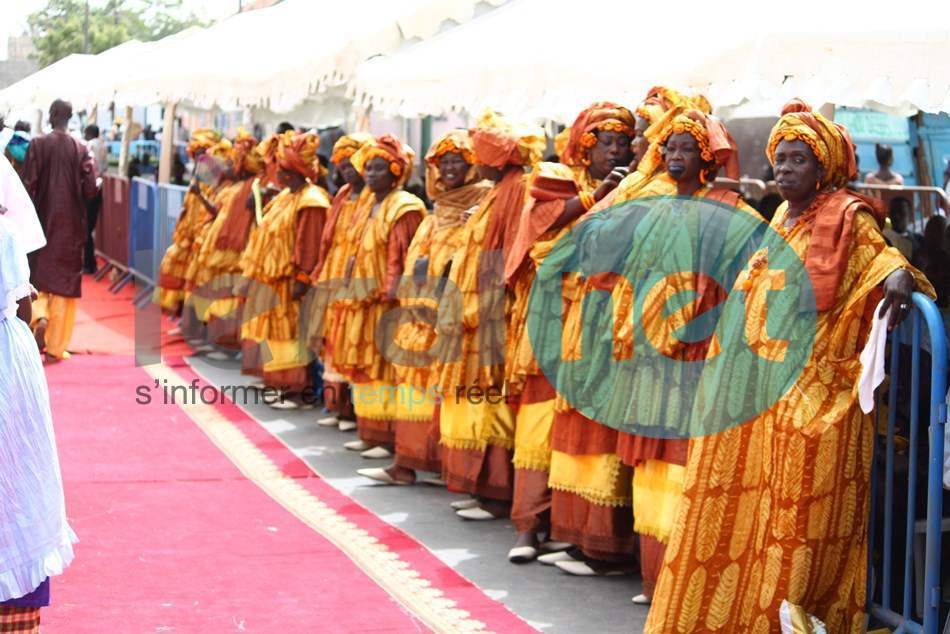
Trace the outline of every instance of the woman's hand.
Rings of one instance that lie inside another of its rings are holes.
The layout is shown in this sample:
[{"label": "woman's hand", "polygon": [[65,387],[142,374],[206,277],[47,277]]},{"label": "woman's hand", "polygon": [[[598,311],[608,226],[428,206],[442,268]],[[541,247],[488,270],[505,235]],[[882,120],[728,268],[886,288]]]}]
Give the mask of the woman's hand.
[{"label": "woman's hand", "polygon": [[894,330],[908,315],[912,307],[912,295],[914,288],[914,279],[910,272],[904,269],[898,269],[890,274],[885,280],[883,286],[885,297],[878,316],[883,317],[889,308],[893,308],[888,325],[888,331]]},{"label": "woman's hand", "polygon": [[612,170],[593,193],[593,196],[596,201],[600,201],[602,199],[614,189],[618,186],[621,181],[628,175],[629,171],[627,167],[617,167]]}]

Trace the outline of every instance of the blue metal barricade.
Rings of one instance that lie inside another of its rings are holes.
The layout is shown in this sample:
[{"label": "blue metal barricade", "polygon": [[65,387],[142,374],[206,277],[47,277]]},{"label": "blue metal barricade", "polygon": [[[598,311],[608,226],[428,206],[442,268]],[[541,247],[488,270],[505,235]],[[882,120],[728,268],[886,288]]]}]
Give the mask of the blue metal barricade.
[{"label": "blue metal barricade", "polygon": [[180,214],[185,195],[188,187],[162,183],[158,185],[158,206],[160,222],[158,236],[158,250],[162,255],[171,244],[174,228]]},{"label": "blue metal barricade", "polygon": [[136,177],[132,179],[130,186],[129,205],[129,273],[143,283],[143,288],[136,299],[149,294],[157,283],[160,258],[157,239],[159,235],[159,215],[157,211],[157,200],[156,185],[151,181]]},{"label": "blue metal barricade", "polygon": [[[905,324],[890,335],[890,385],[886,395],[879,394],[876,420],[887,407],[886,429],[876,428],[871,470],[871,496],[868,579],[868,610],[873,620],[901,632],[920,632],[936,634],[940,631],[941,533],[943,502],[944,431],[947,415],[947,342],[941,315],[935,304],[923,294],[915,293],[913,297],[914,309]],[[922,370],[926,367],[926,351],[921,348],[925,336],[929,343],[930,381]],[[897,424],[907,438],[906,452],[898,452]],[[921,438],[920,415],[929,416],[928,434]],[[880,485],[879,471],[883,471],[883,508],[878,508]],[[921,387],[927,383],[926,402],[920,403]],[[880,523],[884,537],[878,546],[876,540]],[[926,463],[918,463],[921,451],[928,453]],[[906,482],[896,476],[906,466]],[[897,579],[903,580],[899,592],[893,585]],[[927,330],[922,331],[922,320]],[[925,519],[916,519],[925,513]]]}]

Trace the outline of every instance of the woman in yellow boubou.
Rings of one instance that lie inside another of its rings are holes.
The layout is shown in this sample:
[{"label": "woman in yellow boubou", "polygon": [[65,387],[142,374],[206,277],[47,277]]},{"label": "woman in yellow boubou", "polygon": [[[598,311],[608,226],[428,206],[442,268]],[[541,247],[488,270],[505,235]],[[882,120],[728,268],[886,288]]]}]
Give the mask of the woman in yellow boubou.
[{"label": "woman in yellow boubou", "polygon": [[267,205],[260,226],[252,235],[241,259],[244,280],[238,294],[246,296],[241,334],[242,339],[262,344],[261,376],[265,385],[291,395],[271,405],[282,410],[300,406],[294,395],[301,392],[309,385],[308,356],[305,346],[298,336],[298,324],[300,299],[308,288],[309,276],[318,260],[320,239],[329,205],[328,193],[314,183],[320,174],[317,152],[319,137],[314,133],[296,133],[290,131],[280,136],[276,151],[277,181],[283,188]]},{"label": "woman in yellow boubou", "polygon": [[387,342],[377,340],[377,327],[386,312],[398,306],[396,295],[398,279],[402,275],[410,243],[427,210],[421,200],[402,189],[411,172],[413,151],[388,133],[365,144],[350,159],[373,195],[366,203],[369,211],[354,253],[347,260],[344,273],[347,298],[335,302],[333,328],[327,340],[334,368],[351,383],[359,439],[345,444],[346,449],[361,451],[366,458],[391,457],[395,438],[394,428],[396,391],[394,365],[381,353]]},{"label": "woman in yellow boubou", "polygon": [[413,312],[414,321],[399,327],[394,343],[397,349],[413,356],[412,362],[401,364],[396,360],[397,398],[395,405],[395,462],[387,468],[361,469],[359,474],[389,484],[415,483],[417,470],[441,473],[441,454],[438,435],[437,376],[434,367],[437,351],[434,324],[415,312],[426,309],[437,311],[445,279],[452,265],[452,258],[460,245],[466,218],[487,193],[491,185],[481,179],[475,166],[471,138],[467,130],[453,130],[437,141],[425,157],[427,194],[434,204],[433,213],[425,218],[417,230],[407,254],[400,303],[404,310]]}]

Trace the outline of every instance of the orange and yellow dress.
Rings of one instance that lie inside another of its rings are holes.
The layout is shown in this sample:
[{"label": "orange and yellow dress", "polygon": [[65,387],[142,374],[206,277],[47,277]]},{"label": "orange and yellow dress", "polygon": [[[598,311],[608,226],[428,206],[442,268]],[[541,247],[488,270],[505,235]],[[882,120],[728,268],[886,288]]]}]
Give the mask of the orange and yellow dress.
[{"label": "orange and yellow dress", "polygon": [[384,135],[361,147],[350,160],[361,174],[370,160],[381,156],[390,162],[390,168],[397,177],[397,186],[380,201],[374,197],[368,200],[368,214],[360,236],[353,236],[354,254],[348,259],[344,293],[350,295],[333,303],[335,314],[329,338],[330,353],[334,369],[352,383],[352,397],[360,440],[375,445],[392,445],[395,439],[394,429],[396,392],[394,365],[383,353],[388,342],[376,332],[381,318],[398,304],[396,297],[396,284],[404,269],[406,255],[414,234],[426,212],[423,201],[400,188],[408,177],[412,160],[411,150],[389,134]]},{"label": "orange and yellow dress", "polygon": [[530,197],[521,214],[515,243],[506,260],[506,280],[513,293],[513,303],[506,343],[506,377],[510,393],[520,397],[515,424],[514,456],[515,485],[511,517],[518,532],[536,532],[547,529],[547,516],[551,506],[551,490],[548,485],[552,450],[551,441],[557,398],[556,390],[538,366],[528,326],[529,314],[535,317],[560,314],[571,301],[570,293],[549,297],[552,303],[528,304],[538,269],[555,248],[561,249],[576,221],[559,229],[549,228],[561,216],[566,201],[577,196],[592,205],[594,192],[601,183],[589,174],[589,150],[597,141],[596,132],[603,130],[622,132],[632,139],[635,123],[633,113],[621,106],[608,102],[597,102],[581,112],[571,127],[560,152],[561,163],[538,163],[531,176]]},{"label": "orange and yellow dress", "polygon": [[316,177],[316,152],[318,137],[312,133],[295,134],[289,132],[280,138],[277,159],[281,169],[298,172],[308,178],[304,186],[297,191],[286,188],[268,203],[261,224],[251,237],[241,259],[242,273],[251,282],[243,309],[242,340],[262,344],[261,369],[264,383],[282,390],[299,391],[309,384],[308,372],[309,354],[302,337],[298,336],[300,300],[293,297],[294,283],[306,278],[316,263],[319,253],[319,239],[330,203],[326,192],[309,179]]},{"label": "orange and yellow dress", "polygon": [[[160,264],[159,277],[155,298],[163,311],[176,316],[180,311],[185,299],[186,276],[193,253],[192,245],[205,217],[206,210],[200,199],[189,190],[184,197],[181,210],[172,235],[172,243],[166,251]],[[220,135],[213,130],[201,129],[192,134],[187,150],[192,159],[196,160],[208,149],[220,141]],[[211,198],[214,192],[212,188],[200,182],[202,192],[206,198]]]},{"label": "orange and yellow dress", "polygon": [[[438,432],[438,403],[439,391],[436,358],[438,351],[434,321],[430,317],[437,314],[440,294],[444,292],[445,279],[452,265],[452,258],[460,247],[465,222],[463,213],[477,206],[490,187],[489,183],[480,179],[475,168],[470,135],[467,130],[454,130],[441,137],[430,149],[425,159],[427,170],[427,194],[434,204],[433,213],[425,217],[417,230],[407,253],[400,307],[410,312],[428,309],[430,318],[414,314],[413,320],[399,327],[394,343],[398,348],[411,352],[415,358],[412,364],[404,365],[394,360],[398,395],[395,405],[395,463],[401,467],[441,473],[441,454]],[[471,166],[463,185],[453,190],[447,190],[439,174],[438,161],[447,152],[460,153]],[[422,272],[418,269],[423,260],[427,261]]]},{"label": "orange and yellow dress", "polygon": [[513,493],[514,479],[512,460],[516,403],[505,392],[505,335],[512,305],[504,285],[504,266],[506,254],[512,245],[519,216],[527,200],[529,176],[525,171],[539,161],[544,145],[543,131],[534,127],[513,124],[494,113],[486,112],[471,131],[476,162],[502,170],[501,178],[488,192],[464,227],[459,250],[454,257],[445,298],[454,297],[440,312],[437,333],[457,345],[452,355],[437,367],[443,396],[440,405],[440,441],[443,447],[442,474],[449,487],[495,500],[510,501]]},{"label": "orange and yellow dress", "polygon": [[[931,285],[893,247],[888,247],[880,231],[881,214],[864,198],[843,188],[855,172],[853,146],[845,129],[798,102],[790,103],[773,131],[768,148],[770,159],[777,143],[785,138],[806,140],[824,169],[821,193],[790,228],[784,204],[776,213],[772,225],[804,263],[815,293],[815,339],[801,374],[777,402],[750,421],[721,433],[690,441],[684,488],[645,632],[779,632],[779,604],[785,599],[824,621],[829,632],[863,632],[864,624],[870,466],[874,430],[871,416],[861,413],[855,388],[861,369],[860,357],[886,277],[899,268],[909,268],[920,290],[934,295]],[[765,296],[774,286],[765,250],[756,253],[734,286],[750,298]],[[766,320],[766,302],[751,300],[744,310],[746,325],[733,331],[772,355]],[[726,369],[704,378],[703,395],[729,392],[718,388],[739,378]],[[701,400],[697,412],[710,404]]]}]

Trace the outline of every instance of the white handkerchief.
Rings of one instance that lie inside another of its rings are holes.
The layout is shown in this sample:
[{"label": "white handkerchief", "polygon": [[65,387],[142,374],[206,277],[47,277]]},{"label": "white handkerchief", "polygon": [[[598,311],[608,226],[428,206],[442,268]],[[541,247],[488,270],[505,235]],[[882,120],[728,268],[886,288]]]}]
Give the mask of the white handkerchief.
[{"label": "white handkerchief", "polygon": [[888,333],[887,324],[892,309],[890,307],[883,317],[879,316],[880,309],[883,304],[883,299],[875,309],[871,332],[865,347],[859,356],[862,367],[858,383],[859,405],[864,413],[870,413],[874,407],[874,393],[885,377],[885,351]]}]

